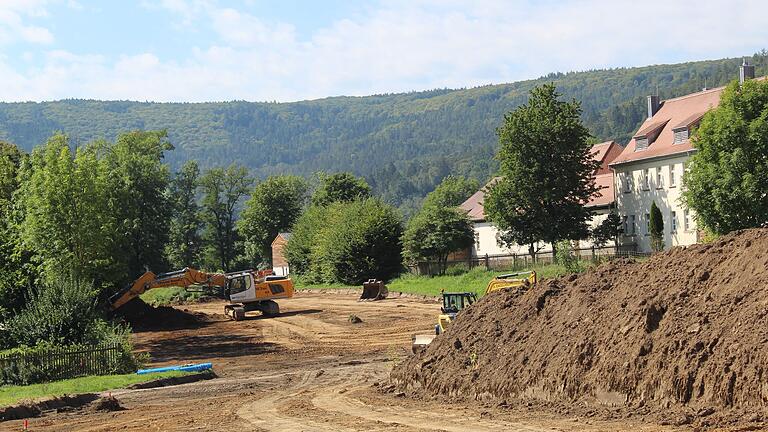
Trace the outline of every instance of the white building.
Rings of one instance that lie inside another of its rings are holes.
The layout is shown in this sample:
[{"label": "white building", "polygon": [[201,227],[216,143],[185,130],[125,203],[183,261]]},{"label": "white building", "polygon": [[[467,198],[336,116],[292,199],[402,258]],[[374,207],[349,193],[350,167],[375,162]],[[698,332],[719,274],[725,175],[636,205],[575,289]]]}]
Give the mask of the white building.
[{"label": "white building", "polygon": [[[499,230],[494,224],[486,220],[483,204],[486,189],[498,179],[496,177],[474,194],[461,205],[473,222],[475,239],[471,252],[473,258],[488,256],[517,254],[522,255],[528,254],[528,245],[516,245],[508,247],[499,244]],[[595,159],[600,161],[601,165],[595,174],[595,183],[601,187],[601,194],[586,205],[593,211],[594,216],[590,224],[593,228],[603,221],[614,205],[614,189],[613,174],[608,165],[622,152],[623,148],[613,141],[593,145],[592,151]],[[541,243],[536,246],[539,251],[551,251],[551,246]],[[578,246],[582,248],[591,248],[591,242],[582,240]],[[613,241],[608,245],[613,247]]]},{"label": "white building", "polygon": [[[691,131],[708,111],[718,106],[724,86],[660,102],[657,96],[648,96],[648,117],[619,156],[611,163],[614,173],[617,209],[624,222],[624,232],[619,241],[623,244],[636,244],[638,251],[646,252],[651,250],[649,228],[651,204],[655,202],[661,211],[664,224],[664,247],[693,244],[700,240],[701,235],[697,227],[693,212],[684,205],[681,198],[683,189],[682,179],[688,160],[695,151],[689,138]],[[754,67],[745,63],[741,68],[741,80],[754,78]]]}]

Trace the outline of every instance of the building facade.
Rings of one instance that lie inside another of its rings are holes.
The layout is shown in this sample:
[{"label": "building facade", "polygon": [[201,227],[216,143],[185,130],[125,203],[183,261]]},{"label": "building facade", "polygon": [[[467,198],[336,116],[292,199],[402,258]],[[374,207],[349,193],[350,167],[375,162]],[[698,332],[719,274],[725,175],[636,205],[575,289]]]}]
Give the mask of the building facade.
[{"label": "building facade", "polygon": [[[515,254],[522,255],[528,254],[529,245],[501,245],[499,241],[500,230],[491,222],[487,220],[484,213],[483,202],[487,189],[499,179],[494,178],[462,204],[461,208],[465,210],[473,224],[475,241],[471,249],[472,258]],[[593,158],[601,162],[600,168],[595,172],[595,182],[601,188],[600,195],[592,199],[586,206],[591,209],[593,217],[589,224],[591,229],[603,222],[614,206],[614,190],[613,173],[609,165],[612,161],[622,153],[623,148],[613,141],[603,142],[592,147]],[[551,251],[551,245],[540,243],[535,246],[538,251]],[[589,248],[593,245],[590,240],[583,240],[578,243],[578,248]],[[607,246],[613,246],[614,242],[610,242]]]}]

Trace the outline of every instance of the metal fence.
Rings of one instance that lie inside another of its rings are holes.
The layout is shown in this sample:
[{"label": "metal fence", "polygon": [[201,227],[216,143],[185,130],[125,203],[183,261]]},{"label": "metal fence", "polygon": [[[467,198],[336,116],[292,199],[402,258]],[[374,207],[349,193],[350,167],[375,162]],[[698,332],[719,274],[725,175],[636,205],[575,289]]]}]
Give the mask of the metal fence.
[{"label": "metal fence", "polygon": [[121,344],[110,344],[91,347],[74,346],[70,347],[33,348],[26,352],[17,352],[5,354],[0,354],[0,384],[26,384],[58,380],[90,375],[104,375],[125,372],[126,356],[130,356]]},{"label": "metal fence", "polygon": [[[471,269],[477,267],[484,267],[488,270],[499,271],[514,271],[527,270],[554,263],[553,250],[538,251],[533,255],[525,253],[520,253],[474,256],[459,260],[448,260],[447,269],[458,268]],[[640,257],[649,256],[651,253],[638,252],[635,244],[618,246],[579,248],[571,249],[575,257],[581,261],[596,263],[622,257]],[[434,275],[439,273],[441,264],[436,261],[423,261],[409,266],[411,273],[422,275]]]}]

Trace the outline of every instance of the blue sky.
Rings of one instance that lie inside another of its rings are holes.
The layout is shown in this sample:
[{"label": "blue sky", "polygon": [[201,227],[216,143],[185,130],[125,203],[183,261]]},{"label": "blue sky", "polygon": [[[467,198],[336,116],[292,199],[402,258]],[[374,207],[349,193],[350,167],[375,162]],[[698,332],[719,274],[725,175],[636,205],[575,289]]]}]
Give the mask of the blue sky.
[{"label": "blue sky", "polygon": [[48,100],[78,98],[172,101],[218,101],[222,100],[289,101],[341,95],[359,95],[450,87],[465,87],[535,78],[550,72],[667,63],[747,55],[768,47],[768,8],[763,0],[716,1],[712,0],[585,0],[581,1],[441,0],[304,1],[300,0],[0,0],[0,101]]}]

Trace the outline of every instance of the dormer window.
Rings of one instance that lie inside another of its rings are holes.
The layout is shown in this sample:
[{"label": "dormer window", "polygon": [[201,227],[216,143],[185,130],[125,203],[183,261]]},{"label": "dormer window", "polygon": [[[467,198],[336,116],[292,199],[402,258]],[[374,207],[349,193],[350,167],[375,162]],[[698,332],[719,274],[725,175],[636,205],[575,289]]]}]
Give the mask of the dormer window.
[{"label": "dormer window", "polygon": [[648,148],[649,142],[647,137],[639,137],[637,138],[636,139],[636,150],[644,150]]},{"label": "dormer window", "polygon": [[672,128],[674,136],[673,144],[680,144],[685,142],[689,140],[690,136],[691,129],[698,124],[705,113],[703,112],[699,112],[691,115],[680,122]]},{"label": "dormer window", "polygon": [[688,127],[685,127],[681,128],[677,128],[673,130],[674,134],[674,144],[679,144],[689,139],[689,133],[690,131]]},{"label": "dormer window", "polygon": [[647,149],[657,138],[669,120],[664,120],[653,123],[643,128],[633,137],[635,141],[635,151],[641,151]]}]

